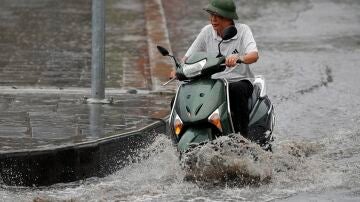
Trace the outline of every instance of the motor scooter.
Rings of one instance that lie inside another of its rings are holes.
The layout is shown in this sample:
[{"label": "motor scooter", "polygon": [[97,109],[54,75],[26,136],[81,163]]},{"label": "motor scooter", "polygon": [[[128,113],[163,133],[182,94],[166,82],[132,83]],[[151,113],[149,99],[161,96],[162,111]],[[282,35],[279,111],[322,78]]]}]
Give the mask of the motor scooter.
[{"label": "motor scooter", "polygon": [[[223,71],[226,67],[224,63],[226,58],[221,55],[220,46],[223,41],[230,39],[236,35],[238,30],[233,25],[225,30],[223,39],[218,43],[219,51],[218,57],[211,57],[207,54],[203,52],[198,52],[187,58],[184,64],[180,64],[177,59],[164,48],[160,46],[156,47],[163,56],[170,56],[174,61],[176,68],[176,79],[181,81],[173,101],[169,122],[170,135],[180,152],[185,152],[191,145],[213,140],[218,137],[234,133],[234,128],[230,106],[229,95],[229,81],[226,79],[212,79],[211,75]],[[254,142],[258,143],[263,149],[271,151],[272,134],[275,121],[274,108],[266,93],[266,84],[263,76],[256,76],[250,79],[253,85],[253,92],[249,99],[248,105],[249,111],[249,133],[247,138]]]}]

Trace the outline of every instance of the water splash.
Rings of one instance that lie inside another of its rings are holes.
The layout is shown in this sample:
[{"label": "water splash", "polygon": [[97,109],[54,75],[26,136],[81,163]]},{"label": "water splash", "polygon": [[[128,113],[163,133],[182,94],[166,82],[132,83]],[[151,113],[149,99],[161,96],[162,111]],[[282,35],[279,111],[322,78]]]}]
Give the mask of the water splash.
[{"label": "water splash", "polygon": [[274,153],[264,151],[256,144],[252,143],[238,135],[232,135],[228,137],[221,137],[211,142],[196,146],[179,160],[179,154],[169,138],[164,135],[159,134],[151,145],[138,151],[138,157],[133,159],[133,163],[111,175],[104,178],[93,178],[78,182],[54,185],[50,187],[37,188],[11,189],[0,190],[0,194],[9,201],[167,201],[210,200],[222,201],[226,199],[238,201],[267,201],[294,197],[301,193],[341,185],[341,175],[334,177],[333,165],[326,162],[327,157],[322,161],[322,154],[327,153],[327,147],[331,145],[327,142],[305,140],[284,140],[273,145]]},{"label": "water splash", "polygon": [[235,186],[239,187],[251,185],[262,185],[272,183],[281,186],[282,183],[290,185],[295,181],[305,181],[308,183],[315,183],[314,180],[319,179],[319,176],[324,176],[318,168],[320,162],[318,158],[311,159],[313,156],[323,149],[323,145],[319,143],[307,141],[284,141],[274,145],[274,152],[268,152],[263,150],[259,145],[249,141],[238,134],[231,134],[233,135],[221,137],[213,141],[196,145],[183,154],[181,161],[181,166],[185,173],[185,179],[189,180],[201,185],[218,185]]},{"label": "water splash", "polygon": [[275,172],[286,172],[290,170],[298,170],[302,167],[306,165],[306,160],[307,162],[309,157],[319,152],[324,146],[318,143],[314,143],[307,141],[286,141],[278,144],[272,156],[273,160],[274,158],[273,164],[273,168]]},{"label": "water splash", "polygon": [[265,151],[258,145],[251,142],[238,134],[232,134],[234,135],[220,137],[213,141],[193,147],[182,156],[181,164],[186,174],[185,178],[188,180],[193,180],[197,182],[204,182],[216,185],[220,185],[224,184],[229,185],[248,185],[266,183],[270,180],[272,175],[271,162],[271,154]]}]

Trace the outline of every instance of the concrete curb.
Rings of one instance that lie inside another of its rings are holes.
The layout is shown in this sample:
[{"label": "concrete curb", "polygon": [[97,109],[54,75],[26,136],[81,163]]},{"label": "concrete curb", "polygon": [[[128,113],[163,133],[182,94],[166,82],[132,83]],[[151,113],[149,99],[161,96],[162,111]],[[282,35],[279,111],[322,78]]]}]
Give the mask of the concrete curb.
[{"label": "concrete curb", "polygon": [[138,150],[151,144],[154,140],[158,133],[164,133],[166,129],[165,121],[159,120],[148,126],[132,132],[116,135],[94,141],[62,147],[48,149],[28,150],[0,154],[1,177],[4,184],[12,186],[46,186],[58,183],[64,183],[83,179],[96,176],[101,177],[108,175],[125,166],[131,163],[131,159],[137,155]]},{"label": "concrete curb", "polygon": [[[143,128],[130,132],[111,136],[93,141],[47,149],[27,150],[0,153],[0,181],[6,185],[17,186],[46,186],[57,183],[64,183],[83,179],[96,176],[102,177],[111,173],[125,166],[131,162],[132,157],[136,156],[138,150],[145,147],[153,142],[157,134],[166,132],[166,121],[160,119]],[[157,52],[156,45],[161,45],[171,50],[164,13],[161,0],[144,0],[148,42],[149,62],[152,81],[152,91],[149,93],[174,93],[176,88],[175,82],[164,87],[161,84],[167,81],[168,77],[173,65],[171,59],[162,56]],[[84,89],[75,89],[74,91],[84,91]],[[55,88],[54,93],[59,92]]]}]

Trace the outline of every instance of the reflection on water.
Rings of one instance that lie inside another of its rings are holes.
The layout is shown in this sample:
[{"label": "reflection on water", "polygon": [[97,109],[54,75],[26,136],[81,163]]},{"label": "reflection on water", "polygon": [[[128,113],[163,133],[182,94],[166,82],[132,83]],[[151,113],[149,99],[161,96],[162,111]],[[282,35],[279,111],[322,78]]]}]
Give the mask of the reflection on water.
[{"label": "reflection on water", "polygon": [[89,104],[89,112],[90,110],[89,116],[89,120],[90,124],[89,127],[91,136],[96,137],[101,137],[104,133],[104,125],[103,112],[104,112],[102,104]]}]

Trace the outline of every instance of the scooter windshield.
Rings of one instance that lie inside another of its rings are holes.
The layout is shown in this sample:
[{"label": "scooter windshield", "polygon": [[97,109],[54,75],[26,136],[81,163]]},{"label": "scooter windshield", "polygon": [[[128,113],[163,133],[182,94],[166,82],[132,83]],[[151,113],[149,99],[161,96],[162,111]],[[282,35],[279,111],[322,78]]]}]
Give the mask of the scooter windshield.
[{"label": "scooter windshield", "polygon": [[206,59],[204,59],[200,61],[192,64],[184,64],[182,68],[183,70],[184,75],[188,78],[192,78],[200,75],[202,70],[206,63]]}]

